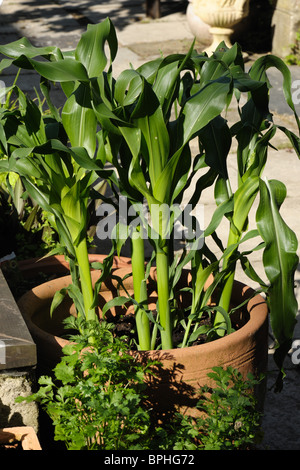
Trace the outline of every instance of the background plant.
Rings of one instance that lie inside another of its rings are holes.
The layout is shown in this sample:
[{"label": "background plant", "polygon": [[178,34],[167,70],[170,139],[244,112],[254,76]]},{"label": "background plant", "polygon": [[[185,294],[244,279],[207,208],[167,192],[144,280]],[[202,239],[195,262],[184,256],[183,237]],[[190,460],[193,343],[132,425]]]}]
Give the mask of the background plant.
[{"label": "background plant", "polygon": [[[0,257],[8,255],[13,251],[18,259],[40,256],[44,255],[56,246],[57,239],[44,211],[25,193],[25,189],[20,177],[17,173],[11,172],[0,174],[0,207],[2,234],[3,240],[1,244],[1,250]],[[18,72],[13,86],[7,89],[2,88],[0,92],[1,99],[0,112],[1,118],[6,115],[16,113],[17,107],[20,112],[23,100],[18,99],[14,92],[16,83],[19,75]],[[39,109],[43,114],[43,105],[39,99],[37,94],[36,102]],[[0,159],[7,159],[7,155],[1,152]],[[5,92],[5,96],[1,95]]]},{"label": "background plant", "polygon": [[[91,319],[95,319],[95,298],[91,279],[88,255],[88,242],[87,237],[91,189],[96,193],[96,175],[94,170],[100,168],[94,160],[96,147],[96,121],[89,103],[89,72],[94,73],[94,60],[85,51],[86,41],[81,41],[75,53],[75,57],[83,57],[84,65],[68,56],[64,56],[58,48],[35,48],[25,38],[4,48],[3,52],[15,58],[11,60],[4,59],[1,63],[1,68],[14,64],[26,68],[35,68],[41,75],[40,87],[48,106],[48,113],[42,113],[38,106],[31,100],[15,85],[12,88],[18,99],[18,105],[13,111],[4,109],[1,116],[1,143],[3,158],[0,163],[1,171],[7,173],[12,171],[19,174],[26,191],[35,202],[46,212],[51,224],[59,234],[60,246],[54,253],[65,253],[69,260],[73,284],[63,292],[57,293],[53,307],[59,303],[67,292],[74,300],[79,314]],[[66,94],[66,100],[61,112],[52,104],[49,93],[50,83],[44,76],[51,80],[56,79],[60,81]],[[98,67],[97,73],[101,73],[106,63],[105,55]],[[41,62],[31,59],[37,55],[49,59]]]},{"label": "background plant", "polygon": [[285,62],[290,65],[300,65],[300,32],[297,32],[295,38],[295,43],[291,44],[290,47],[290,52],[285,58]]}]

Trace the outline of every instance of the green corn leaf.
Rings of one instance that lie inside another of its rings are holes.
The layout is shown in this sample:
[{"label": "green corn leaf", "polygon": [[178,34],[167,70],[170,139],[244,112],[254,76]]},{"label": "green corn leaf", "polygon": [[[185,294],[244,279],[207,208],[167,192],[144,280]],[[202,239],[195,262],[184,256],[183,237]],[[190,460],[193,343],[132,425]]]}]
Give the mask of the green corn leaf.
[{"label": "green corn leaf", "polygon": [[183,114],[185,118],[183,127],[184,131],[184,143],[188,142],[194,134],[198,133],[202,129],[212,120],[219,115],[228,103],[228,97],[231,91],[231,78],[224,76],[219,79],[208,84],[186,102],[183,110]]},{"label": "green corn leaf", "polygon": [[125,304],[129,302],[130,299],[127,297],[123,296],[119,296],[119,297],[114,298],[107,302],[104,306],[102,312],[104,316],[107,312],[109,310],[112,308],[120,306],[124,306]]},{"label": "green corn leaf", "polygon": [[83,204],[80,197],[79,190],[80,189],[78,184],[74,184],[63,196],[61,201],[61,205],[66,223],[70,232],[74,245],[83,227],[82,226],[83,220],[84,222],[86,209]]},{"label": "green corn leaf", "polygon": [[259,81],[265,81],[270,87],[268,78],[266,72],[269,67],[274,67],[281,72],[283,79],[283,92],[287,103],[289,107],[293,110],[294,114],[299,130],[300,130],[300,124],[298,116],[296,112],[292,97],[292,93],[291,89],[292,81],[291,73],[287,65],[280,58],[271,54],[262,57],[256,60],[250,70],[249,73],[252,78]]},{"label": "green corn leaf", "polygon": [[[172,102],[172,98],[176,89],[180,71],[178,56],[175,55],[168,58],[168,61],[164,60],[161,64],[159,69],[157,75],[153,89],[156,94],[164,112],[164,116],[166,116],[170,109],[170,106]],[[171,64],[168,62],[172,58]]]},{"label": "green corn leaf", "polygon": [[190,176],[190,172],[192,161],[190,148],[187,144],[182,150],[180,161],[180,165],[177,166],[172,183],[172,188],[170,194],[170,204],[173,204],[175,201],[179,203],[179,198],[181,199],[183,196],[183,191],[187,189],[188,185],[188,181]]},{"label": "green corn leaf", "polygon": [[[7,140],[3,124],[1,122],[0,124],[0,143],[2,144],[4,152],[7,154],[8,149],[7,144]],[[1,150],[1,155],[2,153],[2,148]]]},{"label": "green corn leaf", "polygon": [[268,146],[269,141],[272,139],[276,132],[276,127],[272,126],[262,137],[257,135],[253,139],[253,145],[246,162],[246,165],[242,171],[246,171],[241,176],[243,181],[245,181],[251,176],[261,176],[263,170],[265,166],[267,160]]},{"label": "green corn leaf", "polygon": [[122,119],[108,107],[106,105],[104,102],[98,102],[97,100],[93,99],[92,105],[97,118],[101,126],[108,132],[118,135],[121,134],[116,124],[111,121],[114,121],[121,125],[129,126],[130,124]]},{"label": "green corn leaf", "polygon": [[50,315],[52,318],[53,314],[53,313],[57,308],[63,301],[67,294],[68,290],[68,288],[62,288],[62,289],[56,292],[55,293],[51,304],[50,311]]},{"label": "green corn leaf", "polygon": [[17,87],[15,87],[15,92],[17,93],[20,104],[24,118],[25,127],[29,137],[34,144],[37,145],[45,142],[46,137],[45,134],[45,127],[41,112],[37,105],[31,100]]},{"label": "green corn leaf", "polygon": [[69,149],[69,150],[77,164],[82,168],[88,170],[99,170],[100,168],[99,164],[94,159],[90,158],[90,157],[86,149],[82,147],[73,147]]},{"label": "green corn leaf", "polygon": [[27,158],[31,155],[34,148],[19,148],[14,150],[9,161],[10,171],[14,171],[23,176],[27,178],[29,177],[38,178],[42,178],[43,174],[41,168],[36,163],[33,158]]},{"label": "green corn leaf", "polygon": [[136,126],[140,129],[145,143],[144,149],[147,148],[147,153],[143,155],[148,164],[150,180],[154,197],[159,199],[155,193],[155,188],[156,182],[164,168],[167,161],[170,146],[168,133],[160,104],[156,95],[147,81],[142,78],[142,85],[141,92],[133,111],[131,114],[131,118]]},{"label": "green corn leaf", "polygon": [[84,81],[88,81],[89,79],[86,70],[83,65],[79,62],[73,59],[60,59],[53,62],[39,61],[22,56],[15,60],[14,64],[22,68],[30,68],[35,70],[42,76],[51,81],[56,82]]},{"label": "green corn leaf", "polygon": [[200,335],[204,334],[208,334],[210,332],[211,328],[211,327],[207,325],[202,325],[204,326],[201,326],[191,333],[188,339],[188,343],[193,343],[193,341],[196,341]]},{"label": "green corn leaf", "polygon": [[52,213],[52,208],[50,204],[49,203],[49,193],[46,193],[45,189],[41,190],[40,190],[37,185],[35,185],[25,177],[22,181],[23,181],[25,188],[28,193],[36,203],[46,211]]},{"label": "green corn leaf", "polygon": [[296,235],[287,225],[284,221],[279,211],[280,207],[286,196],[286,189],[284,184],[276,180],[266,181],[260,180],[260,203],[256,214],[257,226],[260,234],[266,245],[263,255],[264,268],[267,276],[270,282],[270,287],[268,293],[268,298],[270,310],[271,325],[275,337],[280,347],[276,352],[275,360],[281,368],[283,359],[290,345],[296,320],[295,319],[298,307],[294,292],[294,274],[299,262],[296,252],[298,244]]},{"label": "green corn leaf", "polygon": [[293,147],[297,154],[298,158],[300,158],[300,140],[298,136],[291,131],[281,126],[276,126],[283,132],[284,132],[289,139]]},{"label": "green corn leaf", "polygon": [[[20,217],[25,205],[25,201],[23,197],[22,196],[24,193],[24,187],[22,183],[21,179],[18,175],[14,174],[16,178],[10,178],[14,179],[13,194],[13,199],[14,205]],[[31,217],[31,213],[24,226],[24,227],[27,231],[27,225],[26,227],[27,222]],[[9,177],[8,180],[8,184],[10,184],[10,179]],[[33,212],[34,213],[36,209],[34,207]],[[33,219],[34,221],[34,217],[33,215]]]},{"label": "green corn leaf", "polygon": [[139,67],[137,69],[138,73],[142,75],[150,84],[153,84],[155,80],[157,73],[161,63],[163,62],[163,58],[158,58],[147,62],[143,64]]},{"label": "green corn leaf", "polygon": [[247,179],[237,190],[234,195],[234,208],[232,220],[235,227],[238,231],[241,234],[246,228],[248,217],[249,212],[257,195],[259,188],[259,177],[253,176]]},{"label": "green corn leaf", "polygon": [[0,63],[0,70],[1,74],[6,68],[12,67],[11,66],[13,63],[13,59],[2,59]]},{"label": "green corn leaf", "polygon": [[42,93],[45,98],[50,111],[52,114],[57,123],[61,122],[61,118],[58,110],[54,105],[51,100],[50,95],[51,86],[49,81],[43,77],[41,77],[40,82],[40,88]]},{"label": "green corn leaf", "polygon": [[[61,216],[59,214],[55,213],[55,222],[57,229],[57,233],[59,233],[59,235],[60,243],[64,246],[65,246],[69,256],[73,258],[74,260],[75,256],[75,251],[73,242],[68,229],[65,222]],[[52,212],[53,214],[53,209]]]},{"label": "green corn leaf", "polygon": [[132,159],[129,164],[128,179],[132,186],[142,193],[144,197],[151,197],[151,193],[148,188],[146,182],[145,177],[140,164],[139,159],[140,150],[141,142],[141,130],[137,128],[133,128],[125,126],[121,126],[120,131],[125,139],[127,143],[131,153]]},{"label": "green corn leaf", "polygon": [[91,103],[91,98],[90,89],[87,84],[81,83],[67,100],[63,108],[62,115],[62,122],[73,147],[85,147],[90,156],[93,157],[96,149],[96,141],[97,121]]},{"label": "green corn leaf", "polygon": [[84,305],[83,295],[79,287],[73,283],[68,286],[68,288],[67,292],[69,296],[73,301],[75,306],[78,313],[78,315],[81,315],[85,319],[88,314],[88,312],[86,312]]},{"label": "green corn leaf", "polygon": [[218,266],[219,262],[215,262],[210,264],[204,268],[203,268],[201,263],[194,267],[192,271],[195,271],[194,288],[194,297],[193,302],[194,306],[198,305],[205,285],[210,275],[214,273]]},{"label": "green corn leaf", "polygon": [[108,18],[100,23],[95,25],[89,24],[85,33],[81,37],[75,51],[75,57],[79,62],[83,64],[90,78],[97,77],[102,73],[107,63],[107,59],[105,51],[105,43],[107,42],[109,46],[111,55],[111,62],[113,61],[116,55],[118,46],[115,30],[111,20]]},{"label": "green corn leaf", "polygon": [[202,129],[199,134],[199,138],[205,149],[205,163],[219,173],[224,179],[228,179],[226,160],[231,147],[231,136],[229,128],[225,119],[220,116],[217,116]]},{"label": "green corn leaf", "polygon": [[210,83],[193,96],[186,102],[182,112],[183,120],[183,140],[181,148],[178,149],[168,161],[163,170],[160,174],[153,189],[156,199],[161,201],[168,202],[170,188],[164,183],[167,181],[173,181],[174,176],[183,148],[190,140],[194,136],[212,120],[219,115],[228,103],[228,97],[231,92],[231,81],[229,77],[224,77],[214,82]]},{"label": "green corn leaf", "polygon": [[166,166],[170,145],[168,133],[163,117],[162,111],[160,107],[158,107],[154,114],[153,114],[148,117],[138,120],[138,125],[142,132],[144,138],[147,144],[149,163],[149,174],[154,197],[163,202],[165,200],[160,197],[160,193],[159,186],[156,187],[156,184]]},{"label": "green corn leaf", "polygon": [[0,45],[0,53],[9,57],[13,58],[17,58],[23,55],[29,58],[40,56],[49,57],[53,57],[56,59],[61,59],[62,55],[61,50],[54,46],[42,47],[37,47],[33,46],[27,38],[23,37],[23,38],[5,45]]},{"label": "green corn leaf", "polygon": [[118,104],[123,107],[133,104],[137,100],[139,95],[140,95],[143,84],[142,78],[135,69],[129,69],[123,71],[118,77],[115,84],[115,92],[114,96]]},{"label": "green corn leaf", "polygon": [[219,205],[214,212],[210,222],[204,232],[204,236],[206,237],[212,234],[217,228],[223,219],[224,215],[225,215],[232,212],[234,206],[232,197]]}]

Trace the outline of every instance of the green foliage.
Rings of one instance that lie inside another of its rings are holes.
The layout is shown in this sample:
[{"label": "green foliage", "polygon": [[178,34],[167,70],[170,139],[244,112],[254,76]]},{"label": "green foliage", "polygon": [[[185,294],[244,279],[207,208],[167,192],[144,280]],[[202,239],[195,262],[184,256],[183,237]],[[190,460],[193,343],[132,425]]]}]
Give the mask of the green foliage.
[{"label": "green foliage", "polygon": [[[41,386],[38,392],[29,398],[32,400],[38,400],[45,408],[52,420],[55,427],[55,439],[64,441],[68,449],[72,450],[79,449],[138,449],[142,448],[144,437],[147,433],[150,425],[148,413],[142,407],[145,387],[144,376],[150,369],[150,364],[145,366],[136,361],[135,357],[128,353],[127,345],[119,338],[114,339],[109,325],[104,322],[95,324],[91,322],[78,324],[75,320],[67,323],[72,327],[79,326],[80,330],[80,334],[71,339],[77,344],[70,344],[64,348],[64,354],[60,363],[54,368],[55,382],[52,378],[43,376],[39,381]],[[91,334],[94,340],[92,346],[90,342]]]},{"label": "green foliage", "polygon": [[[141,241],[132,239],[133,265],[138,335],[141,348],[146,349],[156,344],[153,331],[165,350],[173,347],[173,328],[180,320],[185,329],[184,341],[179,345],[185,348],[196,333],[211,294],[216,296],[212,339],[231,333],[230,302],[237,263],[241,263],[247,274],[258,283],[266,295],[278,348],[278,364],[280,368],[290,340],[297,311],[293,282],[297,256],[297,239],[281,218],[280,211],[285,195],[280,182],[271,182],[265,187],[263,173],[275,132],[284,132],[300,158],[300,137],[282,126],[274,124],[269,107],[269,88],[268,69],[273,66],[283,75],[283,96],[292,111],[299,131],[300,123],[292,99],[291,74],[284,61],[273,55],[261,56],[246,73],[240,45],[236,44],[230,49],[222,42],[210,58],[193,50],[193,43],[187,55],[175,54],[148,62],[137,69],[124,70],[116,79],[112,73],[118,45],[114,27],[108,18],[101,23],[89,26],[73,51],[64,52],[56,47],[36,48],[25,38],[0,47],[0,53],[6,56],[0,63],[0,71],[12,65],[36,71],[41,77],[41,91],[49,108],[46,114],[15,85],[6,91],[16,93],[18,103],[13,109],[1,108],[0,120],[0,173],[18,173],[27,195],[51,217],[51,226],[56,229],[60,239],[60,250],[70,258],[72,286],[67,290],[75,301],[79,315],[94,321],[98,287],[92,286],[88,256],[87,237],[90,197],[95,197],[94,184],[100,178],[105,179],[116,194],[127,197],[132,210],[146,201],[150,213],[151,223],[142,218],[136,232],[146,230],[154,249],[157,274],[158,309],[157,323],[151,332],[145,288],[148,268],[144,268],[144,252]],[[193,210],[201,200],[202,192],[210,186],[214,186],[215,210],[203,234],[191,237],[187,252],[177,260],[173,249],[172,236],[176,220],[182,214],[183,208],[169,217],[166,208],[179,207],[193,180],[194,189],[189,202]],[[176,306],[176,290],[181,271],[190,262],[192,266],[192,307],[183,318]],[[262,258],[269,286],[256,274],[248,259],[250,251],[264,249]],[[51,81],[57,81],[66,95],[61,111],[51,103],[50,86]],[[227,168],[227,158],[234,138],[238,144],[236,155],[237,180],[232,181]],[[237,99],[238,119],[230,128],[224,116],[233,98]],[[249,215],[257,198],[261,200],[257,214],[257,230],[248,230]],[[223,247],[217,232],[224,217],[229,225],[227,245]],[[119,224],[115,229],[119,236],[114,247],[118,254],[129,236]],[[211,237],[222,252],[218,260],[203,238]],[[242,242],[259,238],[259,242],[248,252],[241,252]],[[200,152],[193,159],[190,144],[195,138]],[[276,243],[271,243],[268,229],[271,222],[276,234]],[[210,274],[214,280],[207,292],[203,288]],[[288,271],[291,282],[284,282]],[[62,297],[59,293],[55,305]]]},{"label": "green foliage", "polygon": [[297,32],[296,35],[295,39],[295,43],[291,44],[290,47],[291,51],[290,52],[285,58],[285,62],[289,65],[300,65],[300,32]]},{"label": "green foliage", "polygon": [[206,413],[206,417],[203,420],[201,428],[201,447],[205,450],[232,450],[237,449],[242,450],[248,449],[260,440],[261,436],[259,427],[260,423],[260,413],[257,409],[257,404],[253,394],[249,391],[259,384],[261,379],[257,380],[250,373],[245,381],[240,372],[231,367],[224,369],[220,367],[216,367],[207,375],[214,380],[215,384],[213,390],[206,388],[202,389],[203,397],[199,400],[198,407]]},{"label": "green foliage", "polygon": [[[5,240],[1,239],[2,245],[0,254],[9,254],[9,250],[14,251],[18,259],[43,256],[56,247],[57,241],[57,236],[54,231],[45,212],[26,194],[24,186],[19,174],[12,172],[0,172],[0,221],[6,236]],[[26,105],[23,109],[22,106],[26,100],[16,98],[14,94],[15,85],[6,92],[5,100],[2,99],[0,110],[1,118],[19,112],[24,117]],[[42,114],[44,113],[42,104],[37,94],[37,106]],[[0,154],[0,159],[7,161],[7,156],[3,148]],[[2,144],[6,141],[2,132]],[[45,115],[49,116],[49,112],[45,111]],[[18,73],[14,82],[16,83],[18,77]]]},{"label": "green foliage", "polygon": [[[82,449],[103,450],[173,449],[178,450],[244,448],[254,442],[260,416],[255,410],[255,399],[248,393],[256,382],[251,378],[244,382],[240,374],[232,369],[216,368],[211,375],[217,384],[209,400],[203,398],[207,391],[204,387],[197,407],[206,411],[208,417],[195,420],[177,413],[161,426],[154,422],[147,400],[145,377],[154,373],[158,361],[147,361],[147,364],[138,361],[134,354],[128,352],[128,346],[122,338],[114,337],[111,326],[105,322],[97,323],[78,321],[73,319],[68,321],[67,326],[80,329],[80,334],[71,338],[74,342],[64,347],[62,359],[54,369],[54,378],[45,375],[39,379],[40,389],[29,397],[19,397],[16,401],[36,401],[42,405],[52,419],[55,430],[55,439],[64,442],[69,450]],[[91,335],[95,341],[90,343]]]}]

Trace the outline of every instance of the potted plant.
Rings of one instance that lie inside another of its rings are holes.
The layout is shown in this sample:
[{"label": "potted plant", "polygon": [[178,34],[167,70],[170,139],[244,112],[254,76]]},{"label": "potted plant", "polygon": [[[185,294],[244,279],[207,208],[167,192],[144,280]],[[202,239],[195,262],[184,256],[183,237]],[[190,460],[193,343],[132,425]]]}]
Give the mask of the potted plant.
[{"label": "potted plant", "polygon": [[[26,110],[25,114],[3,112],[2,119],[1,148],[8,158],[1,161],[1,171],[15,171],[20,175],[27,192],[51,215],[51,219],[60,236],[61,249],[70,259],[71,278],[64,278],[62,290],[54,280],[48,287],[48,295],[39,294],[34,290],[19,304],[31,328],[36,311],[29,303],[30,299],[39,297],[46,304],[53,300],[51,310],[61,307],[66,292],[74,301],[78,316],[93,321],[97,318],[96,307],[100,289],[106,303],[103,312],[130,304],[134,307],[139,354],[147,356],[158,338],[159,349],[153,352],[171,368],[183,364],[186,351],[203,375],[215,365],[224,364],[227,345],[234,362],[244,371],[265,368],[267,353],[267,307],[261,296],[237,283],[237,293],[233,291],[235,269],[238,259],[252,278],[260,281],[248,261],[247,254],[239,251],[243,241],[261,236],[258,248],[264,248],[263,262],[270,284],[261,283],[261,289],[266,293],[274,335],[278,343],[276,358],[281,370],[284,355],[290,346],[297,309],[292,281],[297,262],[295,236],[280,217],[279,208],[284,198],[283,183],[263,180],[262,174],[271,140],[277,130],[285,132],[299,155],[299,138],[290,131],[273,123],[269,110],[267,68],[274,65],[283,73],[286,101],[294,111],[298,129],[299,123],[291,98],[291,82],[289,70],[280,59],[270,55],[257,60],[249,73],[245,72],[241,51],[237,43],[229,50],[223,43],[211,57],[193,52],[193,44],[187,55],[176,54],[146,63],[137,70],[125,70],[116,80],[113,76],[112,63],[118,50],[113,24],[108,19],[98,25],[90,25],[73,52],[64,53],[55,47],[35,48],[25,39],[0,47],[0,52],[10,58],[1,60],[1,70],[11,64],[36,70],[41,76],[41,87],[50,110],[50,118],[43,119],[26,97],[16,88]],[[100,176],[126,198],[130,206],[139,216],[138,222],[125,225],[121,219],[114,229],[115,246],[100,266],[101,272],[91,273],[86,240],[88,199],[93,194],[93,185]],[[204,233],[194,230],[186,252],[178,259],[172,255],[172,237],[176,220],[182,213],[183,192],[198,178],[189,205],[190,210],[196,207],[203,190],[214,184],[216,209]],[[117,252],[129,236],[132,244],[132,281],[127,270],[112,271],[112,262],[115,247]],[[218,260],[203,239],[210,236],[218,243],[216,228],[224,216],[229,222],[228,243]],[[238,189],[234,190],[228,176],[226,161],[233,137],[237,139]],[[244,92],[249,99],[239,110],[239,120],[230,128],[222,114],[234,96],[239,100]],[[60,82],[67,97],[61,113],[50,102],[49,81]],[[143,243],[144,231],[153,245],[156,268],[145,265]],[[260,197],[256,230],[247,232],[248,214],[256,197]],[[234,332],[231,312],[246,304],[243,327]],[[156,318],[148,304],[147,283],[157,288]],[[173,343],[172,332],[178,324],[184,326],[184,334],[178,345]],[[181,285],[180,280],[189,261],[192,267],[189,284]],[[190,144],[193,139],[199,139],[199,153],[192,159]],[[210,342],[197,346],[190,345],[201,332]],[[191,303],[187,306],[178,302],[178,295],[191,295]],[[141,206],[146,201],[152,223],[144,217]],[[211,319],[209,326],[199,325],[205,314]],[[199,377],[188,371],[188,380],[199,381]],[[106,43],[111,54],[108,60],[104,48]],[[41,330],[37,319],[36,330]]]}]

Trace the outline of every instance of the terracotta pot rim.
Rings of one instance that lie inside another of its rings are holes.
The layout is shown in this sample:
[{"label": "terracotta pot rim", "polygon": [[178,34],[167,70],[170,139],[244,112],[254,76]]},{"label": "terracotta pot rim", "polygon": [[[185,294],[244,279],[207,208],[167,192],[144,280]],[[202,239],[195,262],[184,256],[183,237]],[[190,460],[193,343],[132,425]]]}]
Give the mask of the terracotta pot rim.
[{"label": "terracotta pot rim", "polygon": [[[64,255],[50,255],[52,256],[38,257],[30,258],[22,260],[17,260],[17,265],[21,272],[27,275],[32,276],[41,271],[49,273],[50,272],[63,273],[67,274],[69,271],[69,264]],[[129,257],[119,256],[114,256],[113,265],[118,268],[129,266],[131,264],[131,260]],[[89,259],[90,263],[95,262],[101,262],[109,255],[105,254],[89,254]],[[5,265],[11,261],[4,261],[0,263],[0,267]]]},{"label": "terracotta pot rim", "polygon": [[[154,353],[168,355],[175,354],[180,356],[184,350],[188,349],[192,353],[196,354],[200,347],[203,352],[210,349],[212,353],[221,350],[233,343],[238,343],[242,342],[244,338],[248,338],[255,335],[265,322],[268,314],[268,309],[265,299],[258,293],[248,301],[247,310],[250,317],[246,324],[229,335],[211,342],[198,345],[191,346],[187,348],[177,348],[166,350],[139,351],[139,353],[144,354]],[[62,347],[68,343],[68,340],[49,333],[42,329],[33,322],[31,318],[33,313],[28,312],[29,308],[29,303],[31,309],[44,302],[49,302],[53,296],[55,291],[70,284],[72,276],[68,275],[57,279],[52,280],[35,287],[23,295],[18,302],[19,307],[31,332],[53,343],[57,343]],[[234,281],[234,292],[237,292],[233,298],[242,295],[251,297],[255,291],[248,286],[238,281]],[[128,267],[123,267],[116,270],[121,275],[128,272]],[[100,274],[96,271],[92,271],[93,278]]]},{"label": "terracotta pot rim", "polygon": [[15,427],[0,428],[0,444],[4,444],[9,443],[11,439],[19,441],[24,451],[25,450],[42,450],[36,433],[32,426],[13,426]]}]

